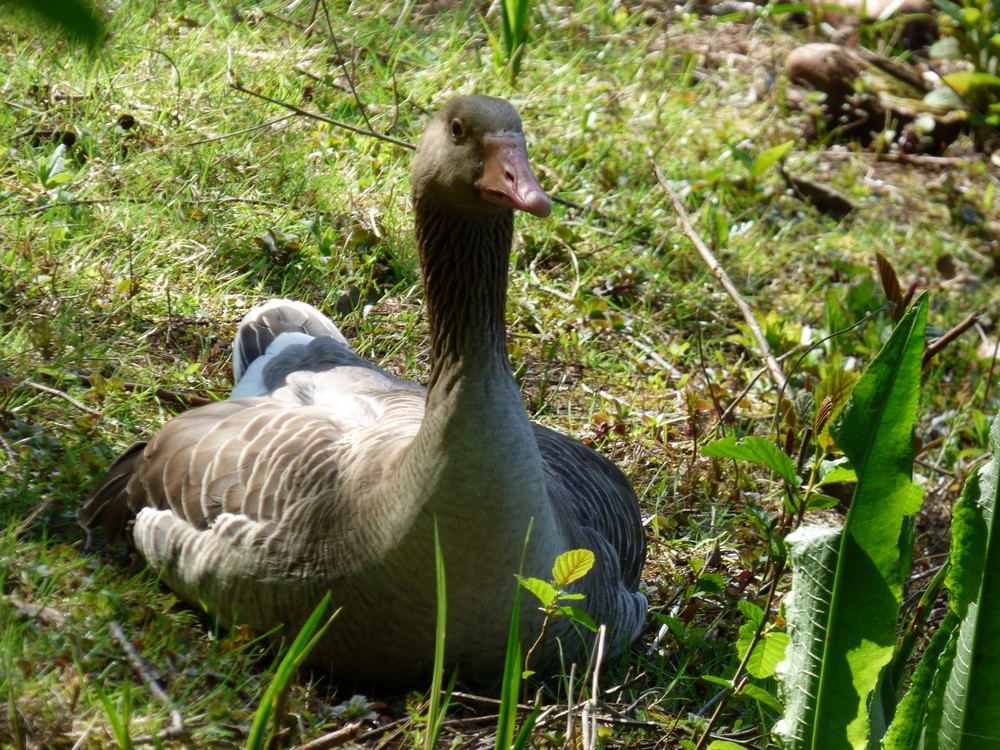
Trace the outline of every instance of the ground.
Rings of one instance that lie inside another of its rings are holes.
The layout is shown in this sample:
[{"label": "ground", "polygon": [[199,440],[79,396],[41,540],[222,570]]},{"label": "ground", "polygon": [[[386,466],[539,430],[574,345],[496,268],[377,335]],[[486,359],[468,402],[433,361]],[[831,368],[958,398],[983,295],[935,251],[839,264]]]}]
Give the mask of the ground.
[{"label": "ground", "polygon": [[[310,27],[312,3],[227,6],[179,2],[104,4],[109,34],[100,50],[88,51],[4,7],[0,175],[0,694],[0,744],[16,747],[101,747],[166,732],[176,709],[186,728],[180,739],[162,736],[164,746],[243,747],[263,693],[275,680],[276,653],[246,631],[223,632],[177,600],[129,552],[87,545],[74,515],[108,462],[180,410],[225,395],[230,381],[230,340],[240,316],[259,301],[283,294],[329,310],[359,352],[402,376],[423,380],[427,362],[419,274],[412,246],[406,148],[292,113],[249,92],[412,143],[430,112],[452,93],[489,93],[513,100],[524,119],[532,164],[556,204],[551,220],[519,217],[508,308],[510,359],[532,418],[594,445],[626,470],[640,497],[649,545],[643,588],[651,601],[648,627],[626,660],[603,669],[600,694],[569,682],[543,687],[535,746],[557,746],[586,719],[577,697],[591,698],[605,747],[692,747],[707,734],[753,748],[767,745],[780,712],[773,677],[755,681],[762,693],[729,697],[708,725],[740,661],[735,646],[746,600],[776,616],[788,579],[774,579],[776,542],[791,524],[780,480],[757,469],[701,454],[702,446],[725,433],[770,437],[803,465],[837,453],[817,420],[826,395],[837,405],[893,328],[886,274],[876,271],[876,251],[893,267],[902,291],[928,292],[933,338],[975,314],[975,323],[927,363],[922,375],[915,479],[923,488],[908,604],[947,556],[950,510],[966,477],[985,456],[996,402],[998,162],[964,134],[942,154],[905,156],[887,134],[865,144],[818,138],[813,117],[795,107],[783,60],[817,28],[789,11],[719,14],[710,4],[622,3],[535,4],[518,76],[504,66],[498,4],[408,3],[333,5]],[[299,673],[288,690],[278,743],[290,747],[349,726],[337,741],[373,748],[417,745],[425,735],[425,693],[353,695],[330,681]],[[694,226],[755,313],[790,382],[780,393],[745,320],[681,228],[653,165],[684,204]],[[473,747],[493,745],[496,703],[467,691],[456,694],[439,741]],[[795,193],[766,155],[790,141],[781,163],[788,174],[834,189],[854,208],[847,215],[825,213]],[[867,46],[917,67],[921,59],[868,35]],[[840,523],[847,499],[806,515]]]}]

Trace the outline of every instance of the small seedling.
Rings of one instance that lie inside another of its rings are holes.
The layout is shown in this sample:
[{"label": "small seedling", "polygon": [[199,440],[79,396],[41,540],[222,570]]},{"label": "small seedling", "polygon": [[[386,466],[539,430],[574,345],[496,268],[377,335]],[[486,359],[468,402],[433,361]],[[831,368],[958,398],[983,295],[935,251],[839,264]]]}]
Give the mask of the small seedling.
[{"label": "small seedling", "polygon": [[519,583],[539,599],[544,618],[539,635],[526,654],[524,665],[524,678],[533,674],[529,667],[533,654],[543,641],[551,620],[556,617],[567,617],[574,622],[596,632],[597,626],[589,615],[579,608],[564,603],[570,601],[581,600],[585,598],[583,594],[565,592],[566,587],[586,575],[594,565],[595,557],[592,551],[584,549],[574,549],[559,555],[554,562],[551,581],[547,582],[537,578],[526,578],[518,576]]}]

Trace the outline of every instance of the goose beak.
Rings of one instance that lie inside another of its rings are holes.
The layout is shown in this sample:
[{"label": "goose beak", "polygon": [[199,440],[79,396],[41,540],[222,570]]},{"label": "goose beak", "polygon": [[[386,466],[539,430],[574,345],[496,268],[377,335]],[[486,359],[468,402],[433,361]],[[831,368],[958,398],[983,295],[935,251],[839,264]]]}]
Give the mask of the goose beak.
[{"label": "goose beak", "polygon": [[547,217],[551,211],[551,202],[538,182],[528,162],[526,146],[522,135],[486,135],[482,138],[483,158],[483,174],[475,184],[484,201],[505,207],[522,210],[539,217]]}]

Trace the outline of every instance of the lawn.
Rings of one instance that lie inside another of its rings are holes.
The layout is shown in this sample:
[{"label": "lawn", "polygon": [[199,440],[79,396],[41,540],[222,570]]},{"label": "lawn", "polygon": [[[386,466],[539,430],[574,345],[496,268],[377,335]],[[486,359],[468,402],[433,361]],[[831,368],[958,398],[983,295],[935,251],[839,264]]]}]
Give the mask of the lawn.
[{"label": "lawn", "polygon": [[[905,290],[927,291],[933,337],[978,314],[975,322],[927,363],[922,372],[914,479],[925,491],[905,605],[912,607],[947,555],[950,512],[966,478],[987,455],[989,425],[999,409],[995,391],[1000,212],[998,163],[964,136],[944,155],[899,156],[889,137],[866,145],[815,138],[810,115],[795,106],[784,57],[817,30],[792,12],[715,14],[708,3],[532,3],[530,33],[515,77],[504,64],[499,4],[448,2],[334,3],[313,18],[313,3],[222,4],[137,0],[103,4],[109,38],[93,52],[3,5],[0,128],[0,653],[0,746],[99,748],[143,740],[167,747],[243,747],[280,654],[251,632],[222,630],[168,592],[134,555],[87,541],[74,516],[109,461],[182,409],[225,396],[231,380],[231,335],[246,310],[277,295],[303,300],[329,312],[358,351],[397,375],[423,381],[427,373],[426,330],[409,201],[409,150],[402,144],[299,115],[256,94],[406,143],[415,143],[430,112],[454,93],[481,93],[508,98],[522,113],[532,166],[556,203],[549,219],[518,215],[507,316],[510,361],[532,418],[593,445],[624,469],[640,497],[649,548],[642,588],[650,600],[649,627],[622,662],[603,667],[599,694],[586,683],[533,686],[543,710],[531,742],[559,748],[587,705],[606,747],[706,747],[708,738],[764,748],[781,713],[774,677],[753,678],[758,691],[728,691],[740,660],[736,645],[749,601],[775,619],[789,580],[775,561],[792,526],[780,478],[748,465],[702,455],[705,444],[726,434],[768,437],[801,464],[836,452],[820,412],[837,407],[892,331],[891,274],[876,268],[881,253]],[[355,694],[327,677],[299,673],[287,691],[278,744],[291,748],[344,728],[335,741],[365,748],[417,746],[426,735],[427,692]],[[463,689],[461,676],[439,742],[492,747],[497,704]],[[755,316],[789,383],[780,389],[744,316],[686,235],[654,165]],[[855,207],[846,217],[827,214],[796,195],[767,155],[788,142],[785,171],[839,191]],[[850,489],[805,516],[842,521]],[[896,56],[884,40],[863,36],[868,46]]]}]

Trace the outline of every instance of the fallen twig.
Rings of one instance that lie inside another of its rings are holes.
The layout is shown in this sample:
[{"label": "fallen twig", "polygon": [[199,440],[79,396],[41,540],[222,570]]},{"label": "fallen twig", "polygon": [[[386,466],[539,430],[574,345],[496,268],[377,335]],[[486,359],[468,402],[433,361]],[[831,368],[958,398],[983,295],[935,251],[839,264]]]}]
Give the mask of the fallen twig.
[{"label": "fallen twig", "polygon": [[780,172],[786,183],[798,198],[814,206],[821,212],[837,219],[842,219],[855,210],[855,205],[842,194],[829,186],[800,176],[789,172],[782,166]]},{"label": "fallen twig", "polygon": [[124,653],[130,666],[157,701],[168,710],[171,720],[171,725],[156,735],[143,736],[134,740],[132,744],[153,744],[168,739],[178,738],[186,735],[182,714],[174,707],[170,698],[152,675],[117,621],[110,621],[108,627],[111,637]]},{"label": "fallen twig", "polygon": [[904,164],[911,164],[930,167],[948,168],[970,163],[977,160],[976,158],[939,156],[924,154],[906,154],[883,152],[878,153],[828,149],[820,153],[823,159],[830,160],[839,160],[861,159],[867,161],[879,161]]},{"label": "fallen twig", "polygon": [[325,750],[328,748],[338,747],[349,741],[356,739],[360,732],[364,722],[360,721],[355,721],[311,741],[297,746],[291,750]]},{"label": "fallen twig", "polygon": [[[207,405],[214,402],[212,398],[182,392],[128,381],[124,381],[119,385],[125,392],[152,391],[158,400],[187,408]],[[81,384],[88,387],[93,387],[93,379],[87,375],[79,374],[75,376]]]},{"label": "fallen twig", "polygon": [[6,439],[0,434],[0,451],[6,460],[6,463],[13,468],[17,463],[18,457],[17,453]]},{"label": "fallen twig", "polygon": [[37,619],[46,625],[57,627],[61,627],[65,624],[66,618],[65,614],[51,607],[38,605],[27,601],[15,595],[11,595],[5,598],[17,611],[30,618]]},{"label": "fallen twig", "polygon": [[592,663],[592,674],[591,697],[584,704],[581,714],[582,746],[583,750],[596,750],[598,741],[597,712],[599,697],[599,682],[600,668],[603,660],[606,631],[606,626],[602,624],[599,628],[596,641],[596,648]]},{"label": "fallen twig", "polygon": [[685,232],[715,276],[720,282],[740,311],[760,349],[760,353],[775,384],[779,390],[787,389],[787,381],[780,365],[775,358],[750,306],[746,303],[722,266],[695,230],[681,202],[666,180],[656,164],[651,162],[654,174],[662,188],[667,194],[680,220]]},{"label": "fallen twig", "polygon": [[61,398],[76,408],[86,413],[92,417],[99,419],[103,416],[102,412],[87,405],[74,398],[65,392],[58,389],[47,386],[29,380],[25,380],[21,383],[30,388]]}]

